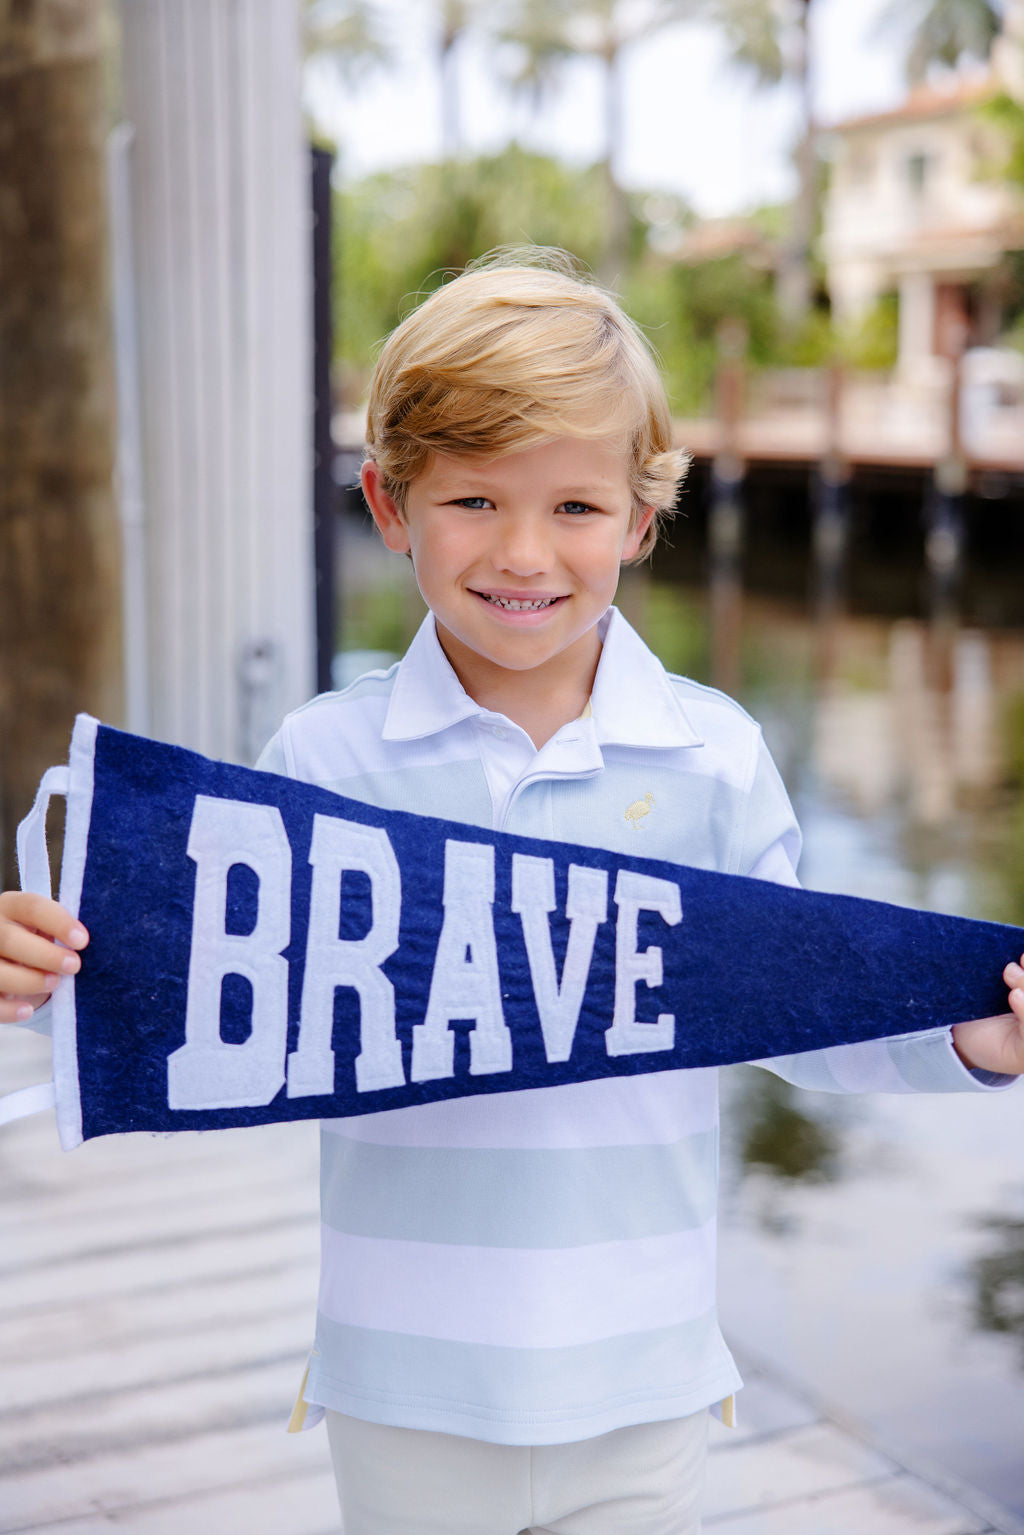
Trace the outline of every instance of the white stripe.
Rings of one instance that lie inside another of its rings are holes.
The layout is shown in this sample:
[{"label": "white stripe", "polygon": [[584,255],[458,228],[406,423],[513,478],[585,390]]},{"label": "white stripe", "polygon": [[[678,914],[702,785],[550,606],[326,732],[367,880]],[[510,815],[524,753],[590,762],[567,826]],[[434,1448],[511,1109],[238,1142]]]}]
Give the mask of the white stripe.
[{"label": "white stripe", "polygon": [[380,1145],[504,1149],[536,1149],[674,1143],[687,1136],[712,1130],[718,1122],[717,1071],[713,1068],[648,1073],[538,1089],[489,1094],[321,1122],[325,1133]]},{"label": "white stripe", "polygon": [[53,794],[67,794],[69,778],[68,768],[63,765],[49,767],[43,774],[31,809],[16,829],[16,847],[21,890],[51,897],[51,878],[46,841],[46,817],[50,799]]},{"label": "white stripe", "polygon": [[53,1081],[25,1087],[0,1098],[0,1126],[54,1107],[56,1100],[55,1087]]},{"label": "white stripe", "polygon": [[854,1044],[828,1047],[822,1052],[829,1070],[842,1089],[850,1093],[907,1093],[909,1087],[887,1047],[885,1040],[873,1040]]},{"label": "white stripe", "polygon": [[[70,772],[59,900],[76,918],[79,914],[91,816],[94,779],[94,759],[98,720],[86,714],[76,716],[69,757]],[[82,1143],[82,1115],[78,1075],[75,977],[69,977],[56,990],[53,997],[53,1062],[57,1099],[57,1124],[62,1149],[69,1150]]]},{"label": "white stripe", "polygon": [[349,1236],[322,1228],[323,1284],[318,1308],[330,1320],[341,1324],[462,1342],[526,1348],[556,1347],[590,1343],[629,1333],[676,1325],[703,1315],[714,1305],[715,1223],[667,1236],[550,1250],[469,1247]]}]

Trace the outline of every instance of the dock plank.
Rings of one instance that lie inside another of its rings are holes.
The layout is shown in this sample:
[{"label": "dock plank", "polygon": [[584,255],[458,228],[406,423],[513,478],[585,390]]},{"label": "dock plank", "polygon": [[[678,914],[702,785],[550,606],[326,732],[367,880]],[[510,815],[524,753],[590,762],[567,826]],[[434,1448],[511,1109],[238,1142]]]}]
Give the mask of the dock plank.
[{"label": "dock plank", "polygon": [[[134,1535],[341,1535],[324,1432],[287,1436],[284,1429],[310,1341],[317,1279],[317,1131],[310,1123],[175,1137],[129,1136],[91,1142],[67,1157],[59,1149],[51,1115],[7,1127],[0,1139],[0,1535],[97,1535],[119,1529]],[[722,1535],[975,1535],[1020,1526],[974,1511],[939,1479],[910,1473],[760,1364],[745,1367],[737,1431],[713,1426],[706,1528]],[[49,1043],[16,1030],[0,1031],[0,1091],[47,1075]]]},{"label": "dock plank", "polygon": [[[342,1535],[333,1475],[330,1471],[297,1471],[293,1477],[264,1485],[233,1488],[198,1498],[188,1497],[145,1507],[136,1505],[61,1524],[59,1535],[108,1535],[117,1529],[132,1535],[185,1535],[191,1531],[204,1535]],[[31,1527],[34,1535],[42,1535],[53,1526]]]},{"label": "dock plank", "polygon": [[90,1330],[83,1336],[80,1299],[70,1297],[50,1307],[19,1308],[0,1316],[0,1357],[7,1371],[23,1364],[70,1360],[84,1353],[121,1349],[146,1338],[180,1341],[184,1323],[189,1337],[197,1337],[225,1325],[256,1321],[284,1310],[305,1309],[309,1322],[316,1294],[315,1243],[309,1250],[259,1269],[213,1275],[176,1286],[172,1305],[165,1288],[137,1291],[114,1302],[112,1298],[98,1297],[90,1307]]},{"label": "dock plank", "polygon": [[[988,1523],[904,1472],[863,1485],[793,1498],[772,1507],[759,1507],[732,1514],[708,1515],[704,1526],[718,1535],[983,1535],[992,1528]],[[714,1480],[726,1456],[711,1458],[710,1475]]]},{"label": "dock plank", "polygon": [[90,1352],[64,1358],[54,1370],[42,1369],[34,1363],[4,1370],[4,1387],[23,1412],[69,1398],[86,1399],[93,1393],[137,1390],[156,1383],[238,1371],[254,1359],[281,1358],[304,1359],[312,1343],[312,1318],[304,1305],[287,1313],[274,1313],[255,1324],[204,1329],[200,1335],[188,1330],[187,1320],[183,1320],[180,1336],[135,1341],[130,1346]]},{"label": "dock plank", "polygon": [[715,1457],[705,1508],[707,1517],[774,1505],[802,1495],[807,1496],[891,1475],[898,1469],[893,1462],[856,1441],[829,1422],[817,1422],[779,1434],[769,1434],[736,1444],[734,1448],[721,1448]]},{"label": "dock plank", "polygon": [[101,1392],[53,1403],[19,1415],[3,1425],[0,1448],[0,1477],[20,1471],[130,1453],[135,1447],[169,1442],[260,1422],[284,1432],[305,1366],[305,1354],[280,1359],[252,1360],[240,1369],[223,1373],[194,1375],[177,1380],[149,1383],[132,1390]]},{"label": "dock plank", "polygon": [[11,1472],[0,1483],[0,1535],[65,1525],[69,1520],[179,1499],[184,1495],[239,1495],[247,1488],[293,1481],[302,1468],[309,1474],[330,1468],[325,1435],[286,1435],[279,1419],[236,1429],[222,1429],[154,1444],[133,1444],[112,1454],[103,1454],[70,1464],[57,1464]]}]

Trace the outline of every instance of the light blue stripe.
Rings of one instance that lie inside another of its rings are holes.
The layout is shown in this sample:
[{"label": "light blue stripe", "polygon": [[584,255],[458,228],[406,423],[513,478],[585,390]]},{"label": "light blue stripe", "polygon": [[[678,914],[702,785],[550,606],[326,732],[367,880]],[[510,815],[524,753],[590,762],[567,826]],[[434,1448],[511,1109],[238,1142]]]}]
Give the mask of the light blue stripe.
[{"label": "light blue stripe", "polygon": [[955,1054],[947,1030],[943,1030],[902,1038],[892,1039],[886,1042],[889,1055],[910,1090],[921,1092],[935,1092],[978,1091],[985,1090],[986,1084],[975,1079],[961,1064]]},{"label": "light blue stripe", "polygon": [[[632,752],[627,755],[612,747],[605,747],[603,771],[595,778],[544,781],[551,798],[553,821],[544,835],[621,854],[630,854],[681,862],[697,868],[720,869],[725,867],[735,835],[735,823],[745,804],[741,790],[685,768],[680,761],[686,754]],[[647,815],[635,825],[626,820],[625,810],[649,791],[653,800]],[[521,823],[529,808],[529,788],[516,803],[507,831],[521,832],[528,829]]]},{"label": "light blue stripe", "polygon": [[833,1074],[822,1052],[810,1051],[753,1061],[749,1063],[767,1070],[785,1081],[805,1089],[841,1094],[848,1091]]},{"label": "light blue stripe", "polygon": [[491,827],[493,814],[489,790],[479,759],[467,759],[434,766],[420,764],[410,768],[319,780],[319,786],[348,797],[386,809],[394,809],[463,822],[484,827]]},{"label": "light blue stripe", "polygon": [[740,1386],[738,1375],[712,1313],[676,1326],[627,1334],[593,1344],[544,1349],[520,1349],[442,1341],[411,1335],[349,1327],[319,1317],[316,1346],[306,1393],[307,1400],[375,1422],[458,1433],[493,1442],[516,1444],[556,1443],[588,1437],[628,1424],[685,1415],[722,1399]]},{"label": "light blue stripe", "polygon": [[702,1226],[714,1215],[717,1162],[717,1130],[710,1130],[664,1145],[542,1149],[421,1148],[378,1145],[326,1132],[322,1136],[322,1208],[324,1221],[337,1231],[351,1235],[465,1245],[550,1249],[668,1234]]}]

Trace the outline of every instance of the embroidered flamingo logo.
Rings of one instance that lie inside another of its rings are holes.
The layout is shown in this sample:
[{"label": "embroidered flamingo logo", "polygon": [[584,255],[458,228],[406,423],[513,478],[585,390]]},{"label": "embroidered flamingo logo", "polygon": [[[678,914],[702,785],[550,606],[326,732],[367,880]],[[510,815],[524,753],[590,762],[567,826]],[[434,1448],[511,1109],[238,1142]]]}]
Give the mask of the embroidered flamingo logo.
[{"label": "embroidered flamingo logo", "polygon": [[648,791],[643,798],[632,803],[626,810],[624,816],[634,830],[639,828],[643,818],[649,814],[654,802],[654,796]]}]

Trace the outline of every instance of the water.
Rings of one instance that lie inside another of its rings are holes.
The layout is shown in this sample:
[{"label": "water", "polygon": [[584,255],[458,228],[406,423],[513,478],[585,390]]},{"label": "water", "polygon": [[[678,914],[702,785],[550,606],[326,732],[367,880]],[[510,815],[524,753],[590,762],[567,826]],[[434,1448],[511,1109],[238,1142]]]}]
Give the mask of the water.
[{"label": "water", "polygon": [[[1024,1088],[996,1096],[834,1098],[801,1092],[752,1067],[723,1072],[724,1147],[720,1294],[726,1335],[895,1447],[961,1478],[1024,1516]],[[806,839],[800,875],[808,886],[1024,925],[1024,793],[1019,786],[1024,687],[1024,630],[963,630],[912,619],[830,616],[823,628],[801,603],[747,598],[724,619],[734,653],[724,659],[738,697],[761,722],[791,792]],[[624,596],[661,650],[690,649],[691,672],[707,675],[716,648],[708,637],[715,605],[698,590],[640,583]],[[739,955],[738,984],[757,985],[757,955]]]},{"label": "water", "polygon": [[[751,1067],[723,1072],[724,1113],[721,1300],[726,1335],[892,1445],[963,1479],[1024,1516],[1024,1088],[988,1095],[841,1098],[800,1092]],[[889,616],[851,615],[802,600],[803,576],[790,578],[787,596],[753,598],[734,590],[710,594],[668,561],[670,580],[627,575],[620,604],[671,668],[727,686],[762,723],[806,833],[801,875],[808,886],[1024,925],[1024,609],[1020,627],[963,629],[907,615],[891,594],[919,592],[917,574],[888,565],[883,582]],[[403,650],[422,612],[406,562],[384,561],[364,538],[351,534],[346,561],[348,645]],[[737,984],[757,986],[757,955],[737,954]],[[1004,572],[991,573],[1001,620],[1008,609]],[[973,572],[974,608],[985,607],[986,573]]]}]

